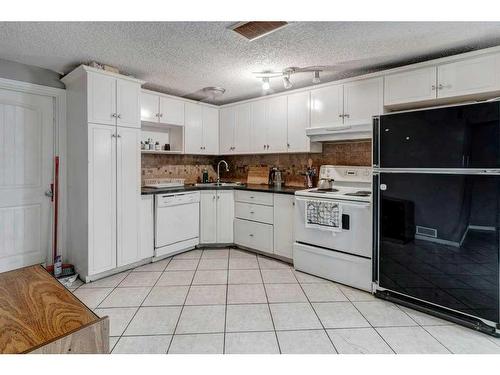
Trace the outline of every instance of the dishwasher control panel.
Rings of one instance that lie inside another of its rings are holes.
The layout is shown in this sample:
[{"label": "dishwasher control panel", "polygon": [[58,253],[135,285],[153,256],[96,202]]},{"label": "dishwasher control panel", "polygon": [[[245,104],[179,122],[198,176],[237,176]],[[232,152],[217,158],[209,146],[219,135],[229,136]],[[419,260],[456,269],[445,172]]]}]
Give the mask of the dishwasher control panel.
[{"label": "dishwasher control panel", "polygon": [[187,204],[192,203],[196,203],[200,201],[200,194],[197,190],[196,192],[185,192],[165,194],[156,194],[156,207],[166,207],[174,205]]}]

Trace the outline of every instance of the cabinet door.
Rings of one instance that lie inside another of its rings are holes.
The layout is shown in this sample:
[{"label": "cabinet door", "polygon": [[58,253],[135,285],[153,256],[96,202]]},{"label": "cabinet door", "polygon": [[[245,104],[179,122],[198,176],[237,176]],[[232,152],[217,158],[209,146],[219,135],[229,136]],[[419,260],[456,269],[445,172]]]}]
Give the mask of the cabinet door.
[{"label": "cabinet door", "polygon": [[435,99],[436,97],[436,67],[427,67],[425,68],[417,69],[389,75],[384,77],[384,105],[387,106],[417,102]]},{"label": "cabinet door", "polygon": [[258,153],[265,153],[267,149],[267,103],[267,99],[259,100],[251,103],[252,113],[251,141],[251,151]]},{"label": "cabinet door", "polygon": [[123,266],[140,260],[140,224],[139,220],[140,216],[140,192],[141,168],[140,149],[139,145],[140,141],[140,130],[122,127],[117,127],[117,194],[116,198],[117,202],[117,266]]},{"label": "cabinet door", "polygon": [[90,72],[88,74],[88,122],[99,124],[116,125],[116,78],[101,74]]},{"label": "cabinet door", "polygon": [[141,197],[140,218],[140,259],[144,259],[149,257],[153,257],[154,253],[154,228],[153,205],[153,199],[154,195],[150,194],[151,195],[144,195]]},{"label": "cabinet door", "polygon": [[154,122],[159,122],[159,97],[153,94],[142,92],[140,97],[141,103],[141,121]]},{"label": "cabinet door", "polygon": [[221,243],[225,244],[234,242],[233,237],[234,206],[234,191],[217,191],[217,243]]},{"label": "cabinet door", "polygon": [[383,113],[383,78],[381,77],[369,79],[351,82],[344,85],[344,125],[368,124],[372,124],[372,117]]},{"label": "cabinet door", "polygon": [[288,132],[287,130],[288,138],[287,146],[289,152],[310,152],[310,142],[309,138],[306,134],[306,128],[310,127],[310,92],[300,92],[288,96]]},{"label": "cabinet door", "polygon": [[173,125],[177,125],[181,126],[185,124],[185,104],[183,101],[170,98],[166,97],[160,97],[160,122]]},{"label": "cabinet door", "polygon": [[497,55],[488,55],[451,63],[438,66],[438,90],[437,94],[439,98],[467,95],[495,91],[500,89],[500,57]]},{"label": "cabinet door", "polygon": [[140,113],[141,109],[140,104],[140,84],[138,83],[125,80],[117,79],[116,82],[117,117],[117,126],[136,128],[141,128],[141,117]]},{"label": "cabinet door", "polygon": [[116,128],[106,125],[88,124],[88,158],[88,197],[89,201],[88,212],[88,240],[89,262],[89,275],[100,273],[116,267]]},{"label": "cabinet door", "polygon": [[234,146],[233,153],[247,153],[251,152],[251,139],[252,117],[252,106],[250,103],[246,103],[233,107],[235,110],[235,119],[236,123],[234,133]]},{"label": "cabinet door", "polygon": [[206,154],[215,155],[219,154],[219,112],[218,108],[203,106],[202,109],[202,133],[203,153]]},{"label": "cabinet door", "polygon": [[322,127],[342,125],[343,123],[342,119],[343,111],[343,85],[336,85],[332,86],[329,86],[311,91],[311,127]]},{"label": "cabinet door", "polygon": [[220,145],[219,150],[221,155],[232,154],[233,152],[234,143],[235,125],[235,114],[236,112],[235,107],[229,107],[227,108],[222,108],[220,111],[220,120],[219,133]]},{"label": "cabinet door", "polygon": [[293,225],[294,211],[294,206],[295,200],[293,195],[278,194],[274,194],[274,253],[278,255],[292,259],[293,255],[294,229]]},{"label": "cabinet door", "polygon": [[271,153],[286,152],[287,150],[287,96],[278,96],[268,100],[268,110],[267,133],[267,151]]},{"label": "cabinet door", "polygon": [[185,154],[199,154],[203,153],[202,134],[202,108],[200,105],[191,103],[185,103],[185,109],[186,111],[184,135],[185,139]]},{"label": "cabinet door", "polygon": [[216,191],[200,191],[200,243],[204,244],[217,243],[217,195]]}]

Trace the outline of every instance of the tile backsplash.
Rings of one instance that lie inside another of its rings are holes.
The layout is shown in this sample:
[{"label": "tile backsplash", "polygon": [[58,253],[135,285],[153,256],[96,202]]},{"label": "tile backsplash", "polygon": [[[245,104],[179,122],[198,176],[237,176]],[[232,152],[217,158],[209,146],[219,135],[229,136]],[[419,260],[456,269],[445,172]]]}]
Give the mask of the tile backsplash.
[{"label": "tile backsplash", "polygon": [[142,179],[171,177],[176,178],[185,178],[187,183],[196,183],[201,177],[203,169],[208,169],[210,179],[216,180],[216,165],[219,160],[223,159],[227,161],[230,167],[230,171],[226,172],[221,169],[221,180],[229,180],[246,181],[249,166],[277,166],[284,172],[285,184],[299,186],[304,185],[304,178],[302,174],[306,169],[309,157],[313,160],[313,165],[317,168],[323,164],[362,166],[371,166],[371,141],[354,141],[350,142],[323,144],[323,153],[268,154],[258,155],[231,155],[220,157],[189,155],[154,155],[148,154],[142,155]]}]

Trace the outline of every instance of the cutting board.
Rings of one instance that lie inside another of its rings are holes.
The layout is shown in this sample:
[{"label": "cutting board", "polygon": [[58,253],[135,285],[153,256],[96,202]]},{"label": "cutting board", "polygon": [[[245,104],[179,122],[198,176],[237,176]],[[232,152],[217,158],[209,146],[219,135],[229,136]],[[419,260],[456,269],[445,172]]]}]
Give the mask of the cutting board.
[{"label": "cutting board", "polygon": [[269,180],[269,167],[257,167],[251,166],[248,170],[247,180],[247,184],[259,184],[259,185],[263,184],[267,185]]}]

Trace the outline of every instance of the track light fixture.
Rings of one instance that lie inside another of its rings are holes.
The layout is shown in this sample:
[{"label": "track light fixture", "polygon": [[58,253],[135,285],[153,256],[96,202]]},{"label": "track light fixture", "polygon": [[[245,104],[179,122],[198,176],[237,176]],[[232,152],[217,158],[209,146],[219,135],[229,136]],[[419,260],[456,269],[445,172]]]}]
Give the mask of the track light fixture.
[{"label": "track light fixture", "polygon": [[318,71],[314,71],[312,82],[313,84],[317,84],[321,82],[320,77],[320,72]]}]

